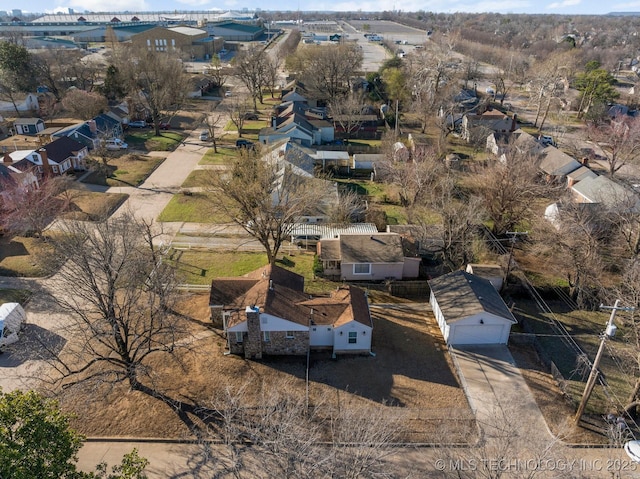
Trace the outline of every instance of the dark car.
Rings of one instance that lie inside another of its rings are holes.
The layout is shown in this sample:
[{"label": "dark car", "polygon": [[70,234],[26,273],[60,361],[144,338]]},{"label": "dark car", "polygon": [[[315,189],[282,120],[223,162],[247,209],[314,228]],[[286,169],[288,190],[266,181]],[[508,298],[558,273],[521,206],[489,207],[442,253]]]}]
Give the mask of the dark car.
[{"label": "dark car", "polygon": [[163,130],[167,130],[171,129],[171,126],[169,122],[160,122],[159,125],[159,129]]},{"label": "dark car", "polygon": [[243,139],[239,139],[237,140],[236,141],[236,147],[239,148],[255,149],[255,147],[254,143],[248,140]]},{"label": "dark car", "polygon": [[130,128],[144,128],[148,125],[147,124],[144,120],[135,120],[137,121],[132,121],[128,124]]},{"label": "dark car", "polygon": [[246,120],[258,120],[259,118],[258,114],[253,112],[247,112],[243,114],[243,119]]}]

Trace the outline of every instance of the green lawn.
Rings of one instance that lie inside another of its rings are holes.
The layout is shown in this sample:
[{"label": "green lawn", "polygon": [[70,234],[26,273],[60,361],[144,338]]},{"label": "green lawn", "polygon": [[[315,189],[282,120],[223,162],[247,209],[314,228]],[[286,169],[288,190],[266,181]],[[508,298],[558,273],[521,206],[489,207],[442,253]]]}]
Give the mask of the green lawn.
[{"label": "green lawn", "polygon": [[215,209],[211,196],[206,193],[193,193],[192,195],[178,194],[174,195],[168,204],[158,218],[158,221],[165,222],[177,222],[179,221],[201,223],[226,223],[230,221]]},{"label": "green lawn", "polygon": [[233,161],[239,157],[239,149],[234,147],[222,147],[218,146],[218,153],[215,153],[213,149],[209,149],[202,159],[198,164],[205,165],[230,165]]},{"label": "green lawn", "polygon": [[32,292],[28,290],[8,289],[0,289],[0,304],[12,302],[17,302],[24,305],[24,303],[32,296]]},{"label": "green lawn", "polygon": [[[171,251],[170,257],[178,269],[180,281],[190,284],[209,284],[213,278],[239,276],[246,274],[267,264],[266,254],[262,253],[242,252],[227,252],[196,250]],[[277,265],[295,272],[305,277],[305,291],[310,294],[316,294],[327,293],[335,289],[340,284],[320,278],[314,278],[313,271],[314,254],[310,252],[297,252],[293,254],[280,256]]]},{"label": "green lawn", "polygon": [[267,264],[266,254],[262,253],[242,252],[218,252],[194,250],[173,250],[170,256],[178,271],[180,281],[189,284],[209,284],[213,278],[241,276]]},{"label": "green lawn", "polygon": [[185,180],[181,186],[185,188],[200,187],[205,187],[211,184],[211,176],[219,174],[219,171],[211,170],[193,170]]},{"label": "green lawn", "polygon": [[175,149],[177,146],[184,138],[182,134],[174,132],[162,132],[159,136],[155,136],[155,132],[152,128],[147,130],[133,131],[129,130],[125,138],[125,142],[127,142],[131,148],[138,149],[145,149],[148,151],[169,151]]}]

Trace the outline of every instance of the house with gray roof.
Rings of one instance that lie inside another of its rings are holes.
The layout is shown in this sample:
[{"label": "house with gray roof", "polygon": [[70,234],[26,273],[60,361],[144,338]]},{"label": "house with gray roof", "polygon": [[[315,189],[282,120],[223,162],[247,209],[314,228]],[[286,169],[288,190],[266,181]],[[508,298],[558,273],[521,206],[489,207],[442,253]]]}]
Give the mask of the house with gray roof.
[{"label": "house with gray roof", "polygon": [[397,233],[377,233],[373,234],[340,234],[337,238],[321,239],[317,246],[318,255],[323,265],[324,274],[329,277],[350,281],[377,281],[389,279],[414,279],[418,277],[421,258],[413,252],[410,243]]},{"label": "house with gray roof", "polygon": [[19,118],[14,121],[13,125],[15,134],[36,135],[45,129],[45,122],[40,118]]},{"label": "house with gray roof", "polygon": [[579,162],[569,155],[558,149],[552,146],[547,146],[541,153],[541,159],[539,164],[539,168],[546,177],[548,181],[564,181],[564,180],[568,174],[578,169],[583,165]]},{"label": "house with gray roof", "polygon": [[638,195],[633,191],[619,184],[605,176],[597,176],[584,179],[570,188],[575,202],[582,203],[599,203],[608,208],[614,208],[620,211],[627,211],[636,210],[640,207]]},{"label": "house with gray roof", "polygon": [[304,277],[274,265],[260,268],[242,277],[217,278],[212,281],[209,304],[213,323],[224,330],[229,353],[243,355],[248,359],[260,359],[265,355],[306,355],[309,350],[329,350],[335,355],[345,353],[370,353],[373,324],[370,315],[368,302],[363,290],[352,286],[339,287],[328,297],[312,297],[304,292]]},{"label": "house with gray roof", "polygon": [[499,294],[489,280],[480,277],[463,271],[456,271],[429,281],[431,290],[430,297],[430,304],[446,343],[452,346],[459,346],[479,344],[507,344],[511,326],[517,323],[515,318]]}]

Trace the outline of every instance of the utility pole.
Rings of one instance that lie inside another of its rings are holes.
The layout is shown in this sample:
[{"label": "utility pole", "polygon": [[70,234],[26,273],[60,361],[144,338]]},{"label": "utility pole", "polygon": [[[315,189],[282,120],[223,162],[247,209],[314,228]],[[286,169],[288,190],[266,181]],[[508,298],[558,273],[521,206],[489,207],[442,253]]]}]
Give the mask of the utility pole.
[{"label": "utility pole", "polygon": [[604,332],[602,335],[601,342],[592,366],[579,407],[578,408],[574,419],[577,425],[580,421],[587,403],[592,392],[599,374],[598,368],[602,357],[607,339],[614,337],[617,329],[614,323],[615,317],[618,310],[629,311],[633,311],[636,309],[632,307],[623,307],[619,306],[620,301],[619,299],[615,301],[614,307],[608,306],[600,305],[600,309],[611,309],[611,314]]}]

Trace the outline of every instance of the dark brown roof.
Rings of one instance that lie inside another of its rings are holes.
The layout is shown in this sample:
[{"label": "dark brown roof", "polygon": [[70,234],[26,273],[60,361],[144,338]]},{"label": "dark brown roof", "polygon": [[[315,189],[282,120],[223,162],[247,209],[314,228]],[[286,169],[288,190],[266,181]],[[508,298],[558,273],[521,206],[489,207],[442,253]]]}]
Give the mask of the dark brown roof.
[{"label": "dark brown roof", "polygon": [[[210,305],[222,306],[224,310],[242,312],[249,306],[259,306],[262,312],[307,326],[312,318],[314,323],[339,326],[353,320],[372,327],[367,300],[363,290],[351,286],[338,288],[330,297],[310,298],[304,291],[304,277],[277,266],[266,266],[241,277],[214,279],[211,286]],[[229,327],[246,320],[244,314],[232,314],[226,322]]]}]

